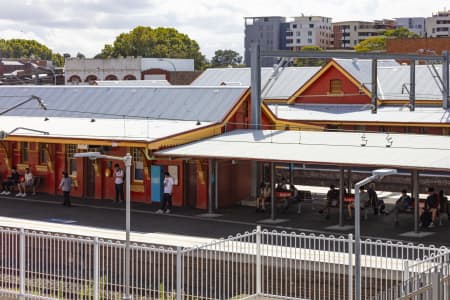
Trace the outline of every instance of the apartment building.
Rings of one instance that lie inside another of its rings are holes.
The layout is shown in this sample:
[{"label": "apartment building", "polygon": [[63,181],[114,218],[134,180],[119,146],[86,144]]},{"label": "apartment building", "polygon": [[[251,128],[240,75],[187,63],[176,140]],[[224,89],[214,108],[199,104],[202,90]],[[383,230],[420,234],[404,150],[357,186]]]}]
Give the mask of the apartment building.
[{"label": "apartment building", "polygon": [[[289,25],[286,21],[286,17],[274,16],[269,16],[267,17],[245,17],[245,31],[244,48],[245,46],[244,60],[246,65],[250,66],[251,45],[255,42],[258,42],[262,50],[287,50],[286,45],[286,32]],[[277,58],[267,57],[263,57],[260,64],[264,67],[270,67],[277,62]]]},{"label": "apartment building", "polygon": [[438,11],[437,13],[433,13],[431,17],[426,18],[426,37],[449,37],[450,35],[450,10],[446,10],[448,11]]},{"label": "apartment building", "polygon": [[324,49],[333,48],[333,38],[332,19],[327,17],[319,16],[301,16],[299,17],[295,17],[293,21],[289,22],[289,28],[286,34],[286,46],[291,50],[299,50],[305,46],[318,46]]},{"label": "apartment building", "polygon": [[395,18],[396,28],[402,27],[407,29],[410,31],[415,33],[421,37],[425,37],[425,18],[423,17],[404,17],[400,18]]},{"label": "apartment building", "polygon": [[362,41],[370,37],[375,36],[381,35],[384,31],[395,28],[395,21],[388,19],[382,19],[384,20],[366,21],[346,21],[333,23],[333,40],[334,48],[341,49],[352,48]]}]

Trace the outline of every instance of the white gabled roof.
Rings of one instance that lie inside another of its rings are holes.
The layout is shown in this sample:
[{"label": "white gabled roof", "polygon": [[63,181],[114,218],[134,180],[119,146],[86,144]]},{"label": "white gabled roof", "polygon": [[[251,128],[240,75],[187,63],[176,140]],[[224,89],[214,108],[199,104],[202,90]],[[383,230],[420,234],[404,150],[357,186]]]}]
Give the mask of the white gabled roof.
[{"label": "white gabled roof", "polygon": [[370,105],[320,104],[295,104],[291,105],[279,104],[272,104],[267,105],[277,118],[289,120],[314,121],[343,121],[350,122],[354,121],[359,122],[387,122],[410,123],[433,123],[450,124],[450,109],[444,109],[440,107],[426,107],[420,106],[416,107],[414,111],[410,111],[408,107],[404,106],[379,106],[376,114],[371,113]]},{"label": "white gabled roof", "polygon": [[[399,134],[365,133],[365,137],[367,141],[366,146],[361,146],[362,140],[362,133],[302,131],[236,130],[214,137],[165,150],[158,151],[155,155],[174,157],[202,157],[207,158],[251,160],[322,164],[327,165],[362,166],[378,168],[383,167],[389,167],[410,169],[450,171],[450,136],[442,136]],[[391,147],[386,147],[389,139],[393,139]]]},{"label": "white gabled roof", "polygon": [[[312,77],[316,73],[320,70],[320,67],[291,67],[281,68],[275,73],[273,68],[265,67],[261,69],[261,86],[264,91],[263,99],[288,99]],[[193,86],[217,86],[221,85],[244,86],[251,86],[251,68],[212,68],[206,70],[195,80],[190,84]]]},{"label": "white gabled roof", "polygon": [[[395,60],[378,60],[377,65],[377,76],[378,98],[382,100],[408,100],[410,87],[410,65],[399,65]],[[416,65],[415,70],[415,75],[416,79],[415,86],[415,95],[417,100],[442,100],[442,85],[436,75],[442,76],[442,64],[433,65]],[[365,59],[332,59],[339,65],[369,90],[371,91],[371,76],[372,65],[371,60]]]},{"label": "white gabled roof", "polygon": [[163,120],[125,119],[109,119],[101,118],[97,119],[85,118],[70,118],[50,117],[46,122],[44,117],[39,117],[1,116],[0,121],[0,128],[7,133],[11,132],[17,128],[22,127],[40,131],[48,132],[48,135],[26,129],[20,129],[13,132],[12,135],[19,135],[36,137],[89,139],[119,141],[127,141],[148,142],[178,134],[188,131],[202,128],[213,124],[209,122],[201,122],[200,125],[195,121]]}]

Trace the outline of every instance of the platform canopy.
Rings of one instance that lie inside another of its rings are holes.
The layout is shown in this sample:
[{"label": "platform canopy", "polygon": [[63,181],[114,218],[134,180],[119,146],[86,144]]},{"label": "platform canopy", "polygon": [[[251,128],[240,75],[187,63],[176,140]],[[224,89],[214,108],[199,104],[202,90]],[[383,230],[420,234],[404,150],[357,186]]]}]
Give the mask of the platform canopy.
[{"label": "platform canopy", "polygon": [[221,135],[184,145],[156,152],[156,156],[173,157],[221,159],[248,160],[299,163],[309,163],[325,165],[371,167],[390,167],[433,171],[450,171],[450,136],[402,134],[370,133],[338,132],[259,130],[236,130]]}]

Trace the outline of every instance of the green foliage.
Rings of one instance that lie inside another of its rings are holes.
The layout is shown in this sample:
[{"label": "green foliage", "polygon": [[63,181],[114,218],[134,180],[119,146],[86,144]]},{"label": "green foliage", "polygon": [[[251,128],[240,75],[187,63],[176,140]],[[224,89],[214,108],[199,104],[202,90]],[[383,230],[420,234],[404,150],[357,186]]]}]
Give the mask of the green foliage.
[{"label": "green foliage", "polygon": [[358,52],[362,52],[381,51],[386,50],[386,37],[384,36],[374,36],[376,37],[371,37],[366,39],[362,41],[353,48]]},{"label": "green foliage", "polygon": [[112,45],[106,44],[99,54],[94,57],[99,58],[113,58],[121,56],[133,56],[169,58],[190,58],[195,60],[195,69],[203,69],[206,64],[206,60],[200,51],[199,45],[196,41],[191,39],[185,34],[179,33],[176,29],[159,27],[154,29],[150,27],[138,26],[129,32],[118,35]]},{"label": "green foliage", "polygon": [[52,55],[52,59],[51,59],[53,62],[55,66],[60,67],[64,66],[64,56],[58,53],[53,53]]},{"label": "green foliage", "polygon": [[[325,64],[325,62],[323,59],[311,58],[297,58],[293,61],[292,65],[297,67],[304,66],[321,66]],[[312,46],[305,46],[299,51],[302,52],[323,52],[323,51],[322,47],[310,45]]]},{"label": "green foliage", "polygon": [[47,46],[43,45],[38,42],[34,40],[18,39],[9,39],[11,40],[0,39],[0,57],[9,58],[23,58],[43,60],[52,60],[56,66],[63,66],[64,62],[63,58],[60,54],[52,52]]},{"label": "green foliage", "polygon": [[212,68],[221,67],[233,66],[237,66],[241,65],[243,57],[239,55],[239,53],[235,51],[231,50],[224,50],[220,49],[215,51],[215,55],[212,58],[210,63]]},{"label": "green foliage", "polygon": [[417,34],[408,30],[409,29],[402,27],[400,27],[395,29],[389,30],[387,30],[382,34],[387,37],[404,38],[417,38],[421,37]]}]

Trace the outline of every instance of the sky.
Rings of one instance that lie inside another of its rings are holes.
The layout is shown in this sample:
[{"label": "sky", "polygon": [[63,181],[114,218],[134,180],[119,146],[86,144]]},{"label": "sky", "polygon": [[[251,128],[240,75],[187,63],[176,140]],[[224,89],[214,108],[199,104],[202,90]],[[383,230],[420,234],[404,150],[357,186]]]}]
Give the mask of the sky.
[{"label": "sky", "polygon": [[303,15],[317,15],[331,17],[333,22],[338,21],[356,20],[369,21],[376,19],[403,17],[428,17],[434,12],[450,9],[448,0],[311,0],[307,1],[295,0],[15,0],[0,0],[0,39],[20,38],[34,39],[46,45],[55,52],[68,53],[74,56],[79,52],[90,58],[99,53],[105,44],[111,44],[120,33],[128,32],[138,25],[154,27],[172,27],[185,34],[199,43],[201,52],[209,59],[214,56],[215,49],[232,49],[244,55],[244,17],[263,16],[280,16],[291,17]]}]

